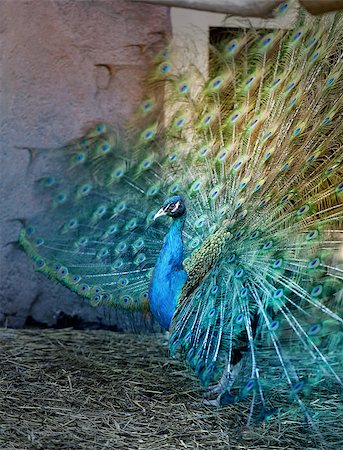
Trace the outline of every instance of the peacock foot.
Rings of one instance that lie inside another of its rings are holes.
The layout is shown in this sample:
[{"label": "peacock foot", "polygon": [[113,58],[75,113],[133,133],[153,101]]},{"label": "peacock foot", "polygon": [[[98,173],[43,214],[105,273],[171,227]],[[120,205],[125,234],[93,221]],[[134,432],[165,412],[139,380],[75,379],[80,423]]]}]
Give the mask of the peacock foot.
[{"label": "peacock foot", "polygon": [[[230,403],[235,403],[235,397],[229,392],[235,381],[242,367],[243,359],[242,359],[234,365],[226,367],[221,378],[218,383],[212,386],[211,385],[203,397],[204,397],[202,404],[209,406],[224,406]],[[215,396],[215,398],[210,398]]]}]

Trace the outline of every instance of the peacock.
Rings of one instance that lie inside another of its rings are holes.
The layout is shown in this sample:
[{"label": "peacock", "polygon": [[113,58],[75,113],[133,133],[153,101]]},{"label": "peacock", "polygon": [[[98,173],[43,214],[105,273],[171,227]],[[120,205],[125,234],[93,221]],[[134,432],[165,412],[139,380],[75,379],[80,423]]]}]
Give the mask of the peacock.
[{"label": "peacock", "polygon": [[[19,238],[20,245],[32,259],[36,270],[61,283],[96,307],[102,305],[150,314],[168,334],[171,357],[181,359],[207,389],[202,402],[210,406],[224,406],[241,402],[249,404],[247,423],[269,420],[276,415],[281,405],[291,411],[298,408],[311,426],[316,428],[321,406],[334,393],[339,397],[343,384],[343,304],[342,285],[343,179],[342,76],[343,26],[340,14],[312,18],[301,12],[292,30],[233,29],[211,46],[209,75],[205,77],[196,66],[182,68],[172,44],[156,56],[146,82],[146,96],[127,126],[121,129],[101,122],[95,123],[83,136],[56,150],[32,149],[32,155],[58,161],[64,166],[60,173],[46,173],[35,182],[42,201],[42,212],[32,219],[25,219]],[[336,420],[340,411],[332,405],[320,420]],[[279,15],[287,11],[287,3],[279,7]]]}]

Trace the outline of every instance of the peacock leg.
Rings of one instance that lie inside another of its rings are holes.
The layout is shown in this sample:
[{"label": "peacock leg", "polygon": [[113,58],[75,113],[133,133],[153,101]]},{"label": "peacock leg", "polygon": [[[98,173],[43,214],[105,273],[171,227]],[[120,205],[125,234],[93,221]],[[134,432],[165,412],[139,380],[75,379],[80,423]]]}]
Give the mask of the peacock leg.
[{"label": "peacock leg", "polygon": [[[218,406],[222,405],[221,398],[225,391],[229,396],[228,391],[233,385],[235,381],[241,370],[243,363],[243,359],[240,351],[240,359],[233,364],[226,364],[222,377],[216,385],[210,387],[204,395],[203,405],[204,404],[211,406]],[[215,396],[216,394],[216,399],[210,399],[211,397]]]}]

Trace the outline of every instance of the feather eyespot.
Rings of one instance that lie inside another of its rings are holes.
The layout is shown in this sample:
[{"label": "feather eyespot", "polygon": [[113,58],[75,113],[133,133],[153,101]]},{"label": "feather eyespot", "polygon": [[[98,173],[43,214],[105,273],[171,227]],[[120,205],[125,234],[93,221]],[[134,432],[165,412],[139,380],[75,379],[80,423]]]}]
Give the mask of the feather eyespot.
[{"label": "feather eyespot", "polygon": [[239,278],[238,279],[242,278],[243,274],[244,274],[244,270],[242,269],[238,269],[235,274],[235,278]]},{"label": "feather eyespot", "polygon": [[182,93],[186,93],[189,89],[189,85],[186,83],[184,84],[182,84],[179,88],[179,92]]},{"label": "feather eyespot", "polygon": [[279,288],[281,289],[277,289],[274,293],[273,297],[276,299],[278,299],[282,297],[283,295],[283,289]]},{"label": "feather eyespot", "polygon": [[242,323],[244,319],[244,314],[240,313],[236,318],[236,323]]},{"label": "feather eyespot", "polygon": [[169,64],[163,63],[165,64],[162,64],[160,68],[161,72],[165,74],[166,73],[168,73],[171,69],[171,65]]},{"label": "feather eyespot", "polygon": [[209,313],[209,317],[213,317],[215,315],[216,311],[214,308],[212,308]]},{"label": "feather eyespot", "polygon": [[106,131],[106,128],[105,124],[98,124],[96,128],[96,130],[98,133],[102,133]]},{"label": "feather eyespot", "polygon": [[273,244],[272,245],[272,241],[267,241],[263,246],[263,250],[267,250],[271,248]]},{"label": "feather eyespot", "polygon": [[60,272],[61,275],[64,276],[68,274],[68,269],[65,267],[61,267],[59,272]]},{"label": "feather eyespot", "polygon": [[227,51],[228,53],[232,53],[237,47],[237,44],[234,42],[230,43],[227,47]]},{"label": "feather eyespot", "polygon": [[279,8],[279,12],[285,12],[289,7],[288,3],[284,3],[286,4],[282,4]]},{"label": "feather eyespot", "polygon": [[316,297],[320,296],[321,295],[323,291],[323,287],[320,285],[318,285],[313,288],[311,292],[311,296]]},{"label": "feather eyespot", "polygon": [[28,226],[26,229],[27,234],[29,234],[29,235],[34,233],[35,232],[35,228],[32,226]]},{"label": "feather eyespot", "polygon": [[220,86],[222,84],[222,80],[220,79],[218,79],[214,81],[212,85],[214,86],[212,87],[216,87],[215,88]]},{"label": "feather eyespot", "polygon": [[309,330],[308,329],[308,334],[313,335],[313,334],[317,334],[320,331],[321,327],[319,324],[314,324],[316,325],[311,326]]},{"label": "feather eyespot", "polygon": [[319,55],[319,52],[315,52],[310,59],[310,62],[312,62],[316,60]]},{"label": "feather eyespot", "polygon": [[270,330],[274,331],[278,329],[279,327],[279,322],[277,321],[273,321],[272,323],[271,321],[269,328],[270,326]]},{"label": "feather eyespot", "polygon": [[249,391],[254,388],[256,384],[255,380],[250,380],[245,387],[245,389]]},{"label": "feather eyespot", "polygon": [[293,393],[297,393],[303,389],[305,385],[304,381],[299,381],[293,386],[292,391]]},{"label": "feather eyespot", "polygon": [[232,255],[228,257],[227,261],[229,262],[227,263],[233,263],[235,261],[236,257],[235,253],[234,255],[233,253]]},{"label": "feather eyespot", "polygon": [[298,32],[294,35],[292,40],[293,42],[297,40],[300,36],[301,38],[302,32],[298,31],[300,32]]},{"label": "feather eyespot", "polygon": [[248,293],[248,289],[247,288],[243,288],[240,293],[240,296],[244,298],[245,297],[246,297]]},{"label": "feather eyespot", "polygon": [[276,268],[280,268],[282,265],[283,261],[282,259],[278,259],[273,263],[273,267]]},{"label": "feather eyespot", "polygon": [[311,269],[318,268],[320,266],[321,262],[319,258],[315,258],[308,263],[308,268]]}]

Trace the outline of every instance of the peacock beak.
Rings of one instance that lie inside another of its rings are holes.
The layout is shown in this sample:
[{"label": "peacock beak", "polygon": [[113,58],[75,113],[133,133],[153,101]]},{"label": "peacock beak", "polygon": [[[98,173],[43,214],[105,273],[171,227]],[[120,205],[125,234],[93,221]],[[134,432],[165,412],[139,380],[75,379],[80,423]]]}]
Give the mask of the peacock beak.
[{"label": "peacock beak", "polygon": [[164,208],[166,207],[163,207],[154,215],[153,220],[155,220],[159,217],[166,215],[167,213]]}]

